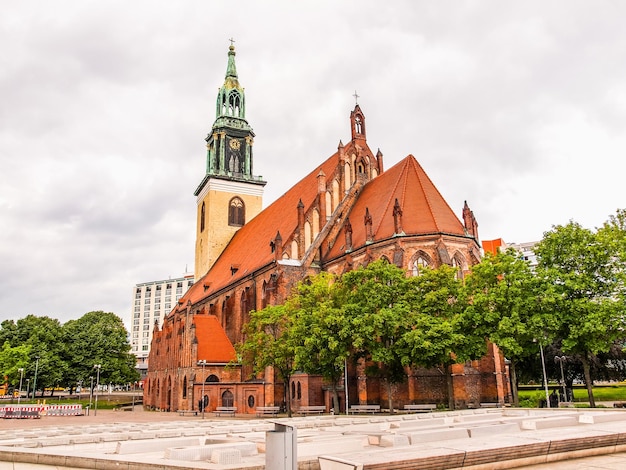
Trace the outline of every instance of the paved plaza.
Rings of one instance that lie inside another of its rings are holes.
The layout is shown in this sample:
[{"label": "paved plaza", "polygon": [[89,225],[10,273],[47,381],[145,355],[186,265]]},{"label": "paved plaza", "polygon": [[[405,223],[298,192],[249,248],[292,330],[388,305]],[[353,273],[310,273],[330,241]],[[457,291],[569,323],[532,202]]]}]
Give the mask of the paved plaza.
[{"label": "paved plaza", "polygon": [[36,470],[85,468],[134,470],[145,469],[265,469],[266,435],[276,429],[276,422],[296,429],[299,469],[337,468],[392,469],[453,469],[458,468],[485,469],[521,468],[541,470],[626,469],[626,410],[602,409],[491,409],[387,415],[328,416],[252,418],[248,415],[231,418],[180,416],[176,413],[147,412],[138,407],[133,411],[117,411],[101,410],[94,416],[45,416],[40,419],[0,419],[0,470]]}]

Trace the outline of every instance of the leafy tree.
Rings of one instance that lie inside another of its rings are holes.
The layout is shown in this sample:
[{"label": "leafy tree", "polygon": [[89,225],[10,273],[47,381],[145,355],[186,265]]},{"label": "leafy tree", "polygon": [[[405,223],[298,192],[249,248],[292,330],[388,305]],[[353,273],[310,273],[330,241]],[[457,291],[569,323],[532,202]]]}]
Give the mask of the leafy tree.
[{"label": "leafy tree", "polygon": [[539,262],[537,271],[542,277],[553,285],[557,295],[555,309],[558,313],[559,325],[559,336],[562,340],[562,350],[567,354],[578,355],[581,360],[591,408],[595,407],[590,370],[590,363],[597,354],[608,351],[615,341],[623,337],[624,326],[622,294],[621,290],[623,286],[620,273],[614,260],[619,254],[612,250],[614,237],[609,235],[609,227],[597,233],[584,228],[577,223],[571,222],[564,226],[555,226],[551,231],[547,232],[535,248]]},{"label": "leafy tree", "polygon": [[28,315],[16,322],[15,336],[12,345],[26,345],[30,347],[28,366],[25,371],[25,377],[32,377],[31,384],[34,395],[36,392],[35,388],[42,391],[41,396],[43,396],[46,387],[54,387],[60,383],[66,371],[66,365],[63,359],[65,345],[61,337],[61,325],[58,320],[45,316]]},{"label": "leafy tree", "polygon": [[26,344],[12,347],[8,341],[5,341],[0,352],[0,372],[2,376],[7,378],[9,384],[17,387],[19,384],[20,378],[22,374],[18,369],[23,368],[25,373],[28,366],[28,359],[30,350],[30,346]]},{"label": "leafy tree", "polygon": [[64,358],[67,365],[67,369],[62,381],[63,385],[73,388],[80,381],[86,382],[89,377],[94,375],[94,367],[97,363],[100,367],[100,382],[105,383],[112,383],[119,384],[131,382],[139,379],[139,375],[135,368],[136,358],[130,352],[131,348],[127,338],[127,332],[121,319],[112,312],[93,311],[85,314],[77,320],[71,320],[65,323],[62,328],[62,339],[66,346]]},{"label": "leafy tree", "polygon": [[[454,363],[481,355],[485,348],[483,340],[476,341],[471,329],[464,330],[460,321],[464,305],[461,294],[462,283],[456,276],[456,270],[449,266],[444,265],[437,269],[424,269],[419,276],[408,279],[409,293],[407,299],[410,309],[409,320],[410,326],[401,339],[400,346],[403,351],[403,365],[430,368],[442,366],[447,370]],[[448,372],[447,377],[449,408],[454,410],[454,401],[452,375]]]},{"label": "leafy tree", "polygon": [[289,397],[289,386],[291,377],[295,371],[295,362],[296,350],[291,338],[291,333],[294,321],[294,313],[292,307],[285,305],[269,306],[259,311],[251,311],[250,320],[244,327],[245,342],[236,345],[237,351],[243,363],[252,367],[255,374],[267,373],[267,367],[272,367],[283,380],[284,388],[284,398],[287,408],[288,415],[291,416],[291,401]]},{"label": "leafy tree", "polygon": [[546,315],[546,307],[551,306],[551,284],[542,284],[532,271],[528,262],[524,261],[513,248],[495,255],[488,254],[480,263],[472,267],[472,272],[467,278],[465,289],[470,301],[464,313],[466,325],[473,327],[479,336],[496,344],[510,362],[509,370],[511,377],[513,401],[515,405],[519,405],[517,387],[518,381],[516,372],[519,361],[531,354],[536,357],[537,351],[536,337],[545,340],[546,333],[555,330],[555,318],[551,311]]},{"label": "leafy tree", "polygon": [[346,303],[343,308],[352,331],[353,346],[357,355],[373,363],[365,370],[368,374],[382,377],[386,382],[387,386],[389,411],[393,412],[393,398],[392,385],[403,382],[406,378],[404,349],[401,340],[404,334],[411,329],[410,307],[406,299],[408,284],[405,272],[382,259],[357,270],[343,274],[342,282],[347,290]]},{"label": "leafy tree", "polygon": [[294,295],[289,299],[288,303],[295,313],[294,324],[290,333],[295,346],[296,356],[295,355],[296,368],[310,374],[321,375],[331,386],[333,397],[334,409],[339,410],[337,386],[344,372],[346,361],[350,354],[352,346],[352,331],[348,322],[346,322],[342,307],[345,296],[343,287],[331,274],[324,272],[298,285]]}]

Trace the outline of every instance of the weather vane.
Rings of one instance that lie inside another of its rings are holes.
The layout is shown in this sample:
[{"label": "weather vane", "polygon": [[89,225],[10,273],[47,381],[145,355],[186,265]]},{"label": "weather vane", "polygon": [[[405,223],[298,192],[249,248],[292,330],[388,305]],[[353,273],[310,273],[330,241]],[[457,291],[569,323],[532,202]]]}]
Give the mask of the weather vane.
[{"label": "weather vane", "polygon": [[231,47],[235,45],[234,44],[235,40],[232,38],[229,39],[229,40],[231,43]]},{"label": "weather vane", "polygon": [[353,95],[352,95],[355,99],[355,104],[358,105],[358,99],[360,96],[358,95],[356,89]]}]

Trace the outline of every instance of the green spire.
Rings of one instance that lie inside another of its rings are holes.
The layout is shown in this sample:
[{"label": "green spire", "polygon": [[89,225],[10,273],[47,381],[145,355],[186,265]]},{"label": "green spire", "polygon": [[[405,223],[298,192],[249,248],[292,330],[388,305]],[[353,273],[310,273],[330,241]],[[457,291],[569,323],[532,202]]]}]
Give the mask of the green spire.
[{"label": "green spire", "polygon": [[238,79],[237,74],[235,62],[235,55],[236,55],[234,46],[232,44],[229,48],[228,57],[228,62],[226,74],[226,79],[231,78]]}]

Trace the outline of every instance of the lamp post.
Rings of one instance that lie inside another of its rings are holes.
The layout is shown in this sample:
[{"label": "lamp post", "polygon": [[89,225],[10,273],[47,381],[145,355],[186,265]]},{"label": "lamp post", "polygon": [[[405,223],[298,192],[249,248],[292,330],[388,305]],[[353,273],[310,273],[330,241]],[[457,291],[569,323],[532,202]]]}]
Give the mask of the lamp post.
[{"label": "lamp post", "polygon": [[90,384],[89,405],[90,410],[92,406],[93,392],[93,376],[90,376]]},{"label": "lamp post", "polygon": [[205,392],[204,386],[205,388],[205,366],[207,365],[207,361],[205,360],[199,360],[196,364],[202,366],[202,380],[201,397],[202,415],[202,419],[204,419],[205,409],[205,404],[204,400]]},{"label": "lamp post", "polygon": [[36,366],[33,384],[33,400],[35,400],[36,396],[36,385],[38,370],[38,364],[40,357],[38,356],[36,356]]},{"label": "lamp post", "polygon": [[23,379],[24,372],[24,368],[18,368],[18,372],[20,372],[20,379],[18,393],[18,405],[20,404],[21,396],[21,390]]},{"label": "lamp post", "polygon": [[30,379],[27,378],[26,380],[27,384],[27,388],[26,397],[28,400],[30,388],[29,387],[30,383]]},{"label": "lamp post", "polygon": [[97,373],[96,386],[95,399],[94,416],[97,416],[98,396],[99,378],[101,366],[100,364],[97,364],[93,366],[96,369]]},{"label": "lamp post", "polygon": [[555,356],[554,359],[556,363],[557,361],[560,365],[562,384],[563,392],[563,396],[562,401],[568,401],[565,382],[564,374],[563,363],[566,359],[566,357],[564,356]]},{"label": "lamp post", "polygon": [[546,407],[550,409],[550,404],[548,386],[547,376],[546,371],[544,353],[541,341],[539,342],[541,358],[543,375],[544,381],[544,385],[546,400]]}]

